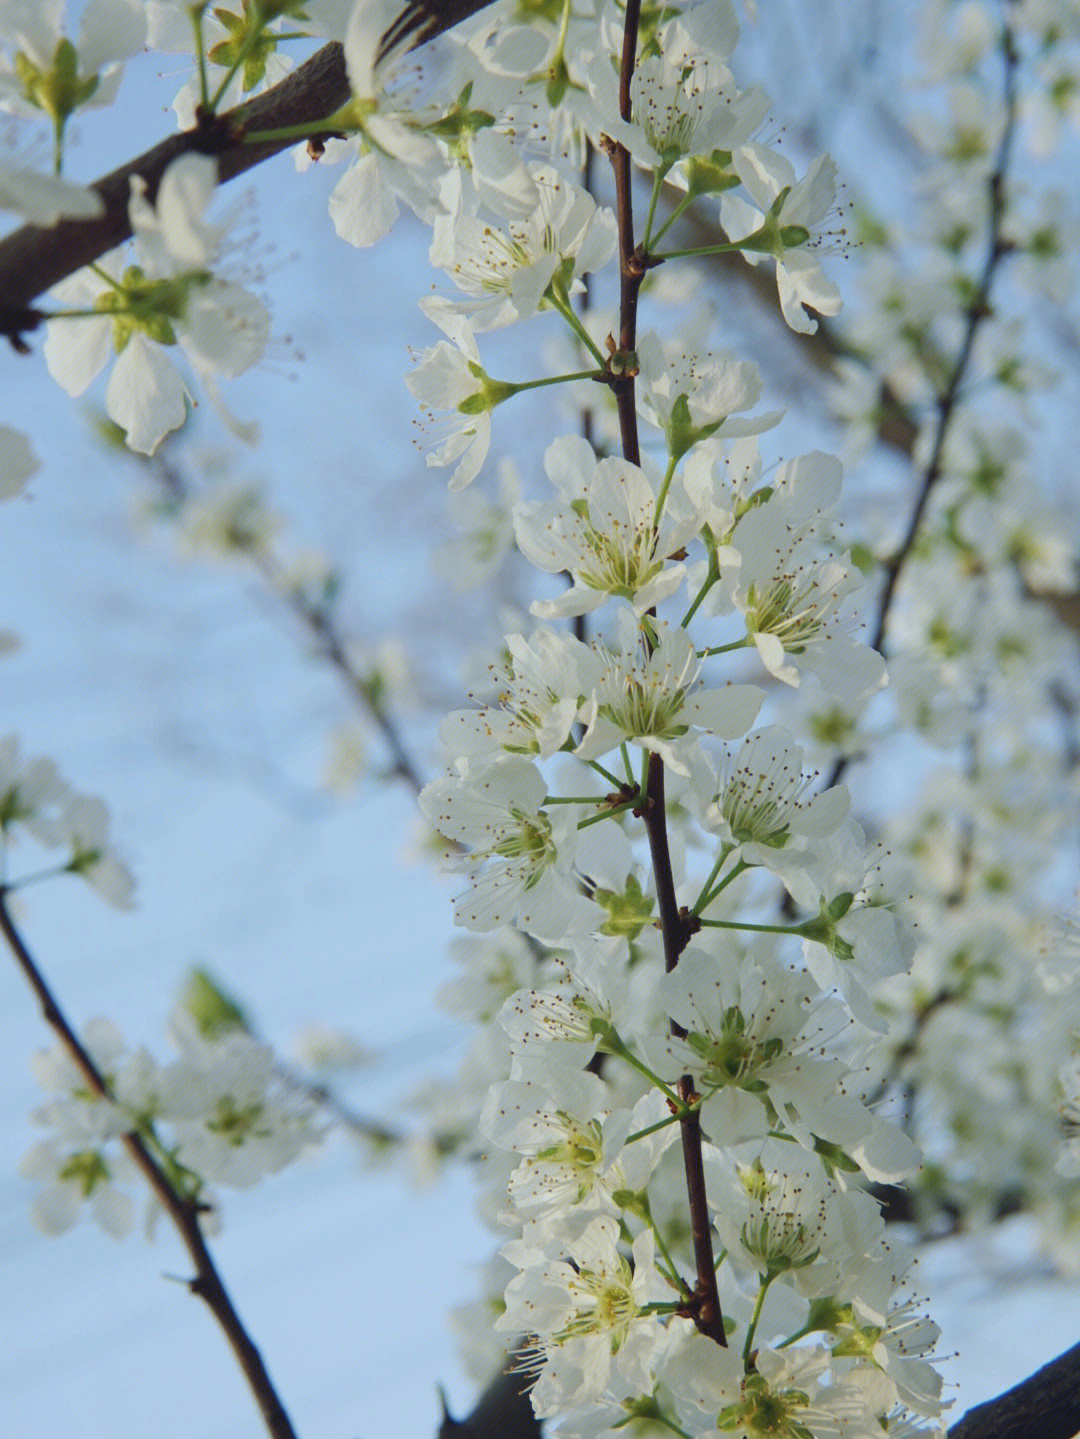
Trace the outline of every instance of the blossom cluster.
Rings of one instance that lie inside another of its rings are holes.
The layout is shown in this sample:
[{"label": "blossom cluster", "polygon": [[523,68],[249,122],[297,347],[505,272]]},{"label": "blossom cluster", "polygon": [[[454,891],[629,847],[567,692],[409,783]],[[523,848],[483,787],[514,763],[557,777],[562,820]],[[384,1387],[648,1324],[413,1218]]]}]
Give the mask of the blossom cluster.
[{"label": "blossom cluster", "polygon": [[[525,986],[480,945],[471,999],[490,1013],[501,985],[504,1077],[492,1083],[481,1109],[497,1217],[518,1233],[501,1251],[513,1270],[497,1329],[512,1340],[537,1413],[567,1435],[608,1433],[635,1414],[681,1433],[867,1434],[941,1414],[941,1381],[929,1361],[937,1327],[913,1311],[904,1258],[867,1186],[902,1183],[920,1162],[910,1138],[868,1104],[882,1021],[871,997],[881,979],[907,970],[913,948],[894,912],[877,904],[864,838],[841,786],[816,793],[801,744],[783,724],[765,723],[766,685],[794,691],[810,681],[844,711],[857,714],[886,684],[885,666],[858,625],[859,574],[838,535],[841,464],[820,451],[797,456],[764,475],[757,444],[778,418],[755,410],[763,387],[755,365],[721,352],[690,351],[647,333],[634,346],[639,411],[660,442],[632,462],[571,434],[551,441],[543,459],[551,493],[511,505],[515,546],[535,569],[569,582],[530,607],[539,626],[508,635],[471,707],[452,713],[440,729],[453,763],[419,798],[424,817],[449,842],[465,885],[453,903],[456,923],[506,953],[506,925],[549,954]],[[739,154],[715,185],[726,192],[752,175],[780,177],[760,210],[719,211],[729,247],[775,255],[785,312],[799,299],[832,314],[839,305],[811,259],[785,270],[788,249],[803,250],[828,208],[834,169],[819,161],[801,190],[753,134],[760,97],[740,94],[727,66],[738,27],[726,5],[692,6],[648,35],[658,59],[642,62],[639,131],[611,110],[619,29],[600,24],[579,113],[587,136],[615,138],[658,184],[675,170],[696,189],[726,134]],[[458,409],[461,443],[436,451],[458,489],[472,478],[491,431],[476,421],[530,385],[491,379],[475,337],[549,308],[563,315],[595,380],[618,380],[621,357],[604,355],[572,304],[579,277],[607,260],[614,226],[569,179],[533,166],[540,201],[533,218],[491,212],[493,197],[455,185],[455,212],[436,221],[432,256],[463,294],[424,303],[449,340],[422,358],[411,387],[426,405]],[[793,915],[767,917],[770,879],[786,889]],[[643,242],[664,255],[655,202]],[[724,114],[708,108],[719,76]]]},{"label": "blossom cluster", "polygon": [[[1036,877],[1068,839],[1059,795],[1076,784],[1055,765],[1053,707],[1068,712],[1067,643],[1046,599],[1076,582],[1077,544],[1039,501],[1025,460],[1024,405],[1048,374],[990,292],[1006,258],[1044,292],[1062,293],[1064,233],[1006,174],[1022,121],[1038,147],[1064,115],[1016,96],[1017,47],[1028,43],[1053,95],[1071,94],[1044,6],[935,6],[934,64],[947,98],[912,138],[951,198],[924,217],[919,284],[895,262],[901,239],[865,221],[864,310],[848,325],[820,257],[848,247],[833,160],[822,154],[800,172],[768,137],[769,98],[734,79],[738,22],[731,0],[669,6],[642,17],[627,107],[620,82],[624,13],[604,3],[482,11],[450,43],[434,79],[418,76],[387,37],[399,6],[384,0],[229,8],[92,0],[76,44],[63,33],[63,7],[1,0],[0,107],[53,124],[57,174],[0,165],[0,202],[38,225],[100,213],[100,197],[58,175],[68,120],[83,105],[106,103],[143,40],[196,59],[175,109],[185,125],[275,82],[298,33],[342,41],[352,98],[327,122],[320,163],[344,167],[329,202],[336,233],[357,247],[382,239],[405,206],[432,228],[431,261],[446,281],[421,307],[444,337],[421,354],[407,382],[437,433],[427,464],[448,469],[465,531],[449,567],[489,575],[511,549],[527,564],[535,598],[439,733],[451,761],[419,798],[463,882],[454,902],[464,976],[445,997],[485,1031],[433,1121],[463,1145],[475,1114],[485,1141],[486,1212],[504,1234],[497,1339],[510,1350],[538,1414],[570,1439],[612,1433],[636,1417],[678,1434],[860,1439],[941,1431],[942,1383],[931,1359],[938,1332],[911,1290],[911,1258],[886,1227],[875,1190],[909,1185],[923,1221],[988,1215],[1006,1189],[1034,1207],[1064,1249],[1077,1224],[1077,1083],[1074,1015],[1050,1003],[1031,955],[1043,913]],[[161,1065],[101,1020],[84,1037],[109,1093],[94,1097],[61,1050],[39,1059],[47,1138],[26,1157],[38,1224],[57,1233],[88,1203],[112,1234],[134,1224],[125,1136],[139,1135],[182,1197],[206,1205],[213,1185],[247,1185],[293,1160],[320,1133],[312,1103],[284,1082],[270,1049],[240,1027],[209,1035],[177,1022],[178,1060]],[[60,385],[78,395],[111,365],[104,403],[133,449],[149,456],[188,416],[190,372],[220,409],[216,383],[258,363],[271,331],[264,301],[222,269],[227,229],[206,219],[218,175],[211,159],[190,153],[169,166],[152,196],[133,179],[128,211],[134,241],[55,287],[44,356]],[[724,255],[773,268],[782,318],[804,336],[826,318],[838,359],[837,404],[857,441],[890,420],[910,430],[921,530],[891,549],[848,543],[840,516],[842,463],[820,450],[774,459],[760,371],[701,333],[629,329],[592,306],[627,236],[575,164],[588,151],[624,157],[643,211],[635,260],[659,290],[685,257]],[[337,578],[323,561],[282,568],[272,544],[276,524],[250,489],[233,484],[178,509],[187,549],[245,556],[287,597],[374,715],[400,671],[395,655],[350,652],[327,619]],[[130,901],[131,879],[109,842],[106,811],[7,739],[0,744],[0,838],[51,848],[116,905]],[[539,496],[504,469],[497,505],[475,490],[503,415],[522,393],[556,383],[590,411],[589,427],[546,444]],[[840,779],[868,741],[867,713],[885,734],[911,731],[934,760],[869,844]],[[507,381],[484,368],[483,337],[543,313],[565,324],[562,372]],[[0,499],[19,493],[37,464],[26,438],[0,425]],[[342,787],[360,769],[366,738],[341,734],[330,770]],[[1020,423],[980,400],[980,380],[1015,396]],[[878,561],[885,580],[875,635],[863,573]],[[684,244],[680,222],[692,205],[711,242]],[[964,1160],[946,1184],[939,1154]]]},{"label": "blossom cluster", "polygon": [[[32,1206],[35,1223],[46,1233],[60,1233],[75,1224],[86,1205],[101,1228],[118,1238],[136,1223],[139,1177],[124,1140],[135,1135],[156,1159],[178,1197],[213,1214],[216,1186],[246,1188],[289,1163],[322,1134],[312,1097],[285,1081],[271,1048],[237,1026],[204,1033],[187,1009],[177,1009],[171,1031],[180,1056],[168,1063],[157,1062],[145,1047],[128,1048],[117,1026],[105,1018],[88,1023],[82,1045],[104,1082],[107,1094],[96,1094],[62,1043],[36,1056],[33,1074],[51,1097],[32,1116],[49,1134],[25,1154],[20,1171],[37,1185]],[[152,1227],[159,1211],[155,1200],[146,1209],[146,1227]]]}]

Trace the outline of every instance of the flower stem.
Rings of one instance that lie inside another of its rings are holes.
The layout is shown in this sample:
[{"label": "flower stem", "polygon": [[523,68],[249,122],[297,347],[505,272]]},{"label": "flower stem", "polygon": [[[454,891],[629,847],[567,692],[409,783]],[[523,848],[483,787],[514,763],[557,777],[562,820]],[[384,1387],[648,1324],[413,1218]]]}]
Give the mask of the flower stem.
[{"label": "flower stem", "polygon": [[605,357],[595,343],[576,313],[566,300],[553,286],[549,286],[544,299],[561,314],[575,334],[597,361],[602,369],[605,365]]},{"label": "flower stem", "polygon": [[751,1318],[748,1327],[742,1353],[744,1368],[749,1369],[750,1357],[754,1337],[768,1289],[775,1276],[771,1273],[767,1273],[761,1282]]}]

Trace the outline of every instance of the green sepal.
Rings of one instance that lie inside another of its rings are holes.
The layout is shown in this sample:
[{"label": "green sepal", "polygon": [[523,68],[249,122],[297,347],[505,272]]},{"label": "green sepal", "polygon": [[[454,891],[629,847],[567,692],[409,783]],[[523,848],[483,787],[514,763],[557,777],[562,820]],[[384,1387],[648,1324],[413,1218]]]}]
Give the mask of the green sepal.
[{"label": "green sepal", "polygon": [[189,974],[180,996],[180,1005],[194,1021],[202,1038],[212,1040],[236,1031],[251,1033],[251,1027],[247,1016],[239,1003],[222,988],[207,970],[195,967]]},{"label": "green sepal", "polygon": [[480,388],[458,404],[457,409],[461,414],[474,415],[486,413],[518,392],[518,386],[509,382],[500,381],[488,376],[480,364],[470,360],[467,365],[470,372],[480,383]]},{"label": "green sepal", "polygon": [[684,168],[688,181],[688,196],[692,198],[704,194],[719,194],[735,187],[740,183],[739,178],[732,168],[732,155],[729,151],[716,150],[709,156],[692,156],[687,158]]},{"label": "green sepal", "polygon": [[77,108],[90,100],[98,88],[100,77],[96,74],[80,79],[78,73],[78,54],[70,39],[64,38],[58,42],[49,68],[41,69],[23,52],[17,52],[14,58],[15,70],[22,84],[24,96],[28,102],[52,117],[57,127],[62,129],[66,121]]},{"label": "green sepal", "polygon": [[88,1199],[99,1184],[107,1182],[110,1177],[110,1172],[101,1153],[96,1150],[89,1149],[76,1152],[68,1155],[58,1172],[58,1178],[65,1182],[76,1183],[83,1199]]},{"label": "green sepal", "polygon": [[245,92],[250,91],[264,79],[268,59],[276,50],[279,38],[265,28],[268,20],[275,17],[266,13],[271,9],[280,11],[280,5],[266,4],[244,0],[243,13],[238,15],[222,7],[214,8],[213,15],[228,32],[227,38],[220,41],[208,51],[208,60],[226,70],[242,64],[242,87]]},{"label": "green sepal", "polygon": [[837,1144],[814,1135],[814,1152],[818,1154],[826,1171],[830,1178],[835,1177],[837,1173],[850,1174],[861,1172],[859,1164]]},{"label": "green sepal", "polygon": [[625,937],[629,942],[635,940],[646,927],[651,927],[654,922],[654,899],[644,893],[638,880],[631,874],[623,891],[595,890],[592,897],[607,913],[608,917],[600,927],[600,934]]}]

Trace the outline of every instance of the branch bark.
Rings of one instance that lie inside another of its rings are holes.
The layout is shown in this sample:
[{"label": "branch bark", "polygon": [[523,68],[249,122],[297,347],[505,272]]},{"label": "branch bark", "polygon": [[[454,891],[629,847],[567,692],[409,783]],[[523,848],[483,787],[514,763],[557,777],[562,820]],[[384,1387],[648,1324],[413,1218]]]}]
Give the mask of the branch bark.
[{"label": "branch bark", "polygon": [[948,1439],[1072,1439],[1080,1433],[1080,1344],[1077,1344],[1018,1385],[995,1398],[968,1411],[948,1432]]},{"label": "branch bark", "polygon": [[[174,135],[91,185],[104,202],[105,212],[98,220],[65,220],[52,227],[26,225],[0,241],[0,330],[21,348],[20,335],[34,329],[44,317],[31,303],[66,276],[91,263],[132,236],[128,210],[131,177],[140,176],[145,182],[151,204],[167,165],[188,151],[217,156],[219,183],[225,183],[297,143],[293,138],[246,144],[243,133],[317,124],[331,115],[349,100],[351,94],[342,45],[331,41],[277,85],[223,115],[207,117],[198,127]],[[383,52],[402,43],[415,49],[490,4],[493,0],[410,0],[383,39]]]}]

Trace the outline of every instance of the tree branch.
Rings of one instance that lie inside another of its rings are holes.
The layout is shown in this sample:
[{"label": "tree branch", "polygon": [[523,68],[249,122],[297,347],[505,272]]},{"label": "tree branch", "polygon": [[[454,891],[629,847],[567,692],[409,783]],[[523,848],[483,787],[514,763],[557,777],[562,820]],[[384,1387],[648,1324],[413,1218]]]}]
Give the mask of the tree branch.
[{"label": "tree branch", "polygon": [[948,1432],[948,1439],[1073,1439],[1080,1431],[1080,1344],[1077,1344],[1028,1378],[996,1398],[969,1410]]},{"label": "tree branch", "polygon": [[[40,294],[131,237],[129,210],[131,177],[140,176],[146,183],[148,200],[153,203],[163,174],[171,161],[188,152],[217,156],[219,184],[230,180],[297,143],[291,138],[245,144],[243,133],[311,125],[328,118],[349,100],[351,94],[342,45],[331,41],[277,85],[223,115],[206,117],[197,127],[174,135],[91,185],[104,202],[105,213],[96,220],[63,220],[51,227],[26,225],[0,241],[0,331],[22,349],[21,335],[37,327],[45,317],[31,305]],[[419,47],[492,2],[488,0],[409,0],[397,22],[384,35],[381,54],[406,41],[409,49]]]},{"label": "tree branch", "polygon": [[[295,1432],[257,1349],[234,1308],[204,1240],[199,1223],[200,1204],[178,1193],[138,1132],[123,1134],[121,1142],[173,1223],[193,1262],[196,1274],[188,1282],[189,1290],[204,1300],[220,1326],[256,1400],[272,1439],[296,1439]],[[93,1060],[71,1028],[15,926],[7,902],[7,889],[0,885],[0,929],[28,983],[39,1000],[46,1023],[55,1031],[89,1088],[97,1096],[110,1101],[114,1098]]]}]

